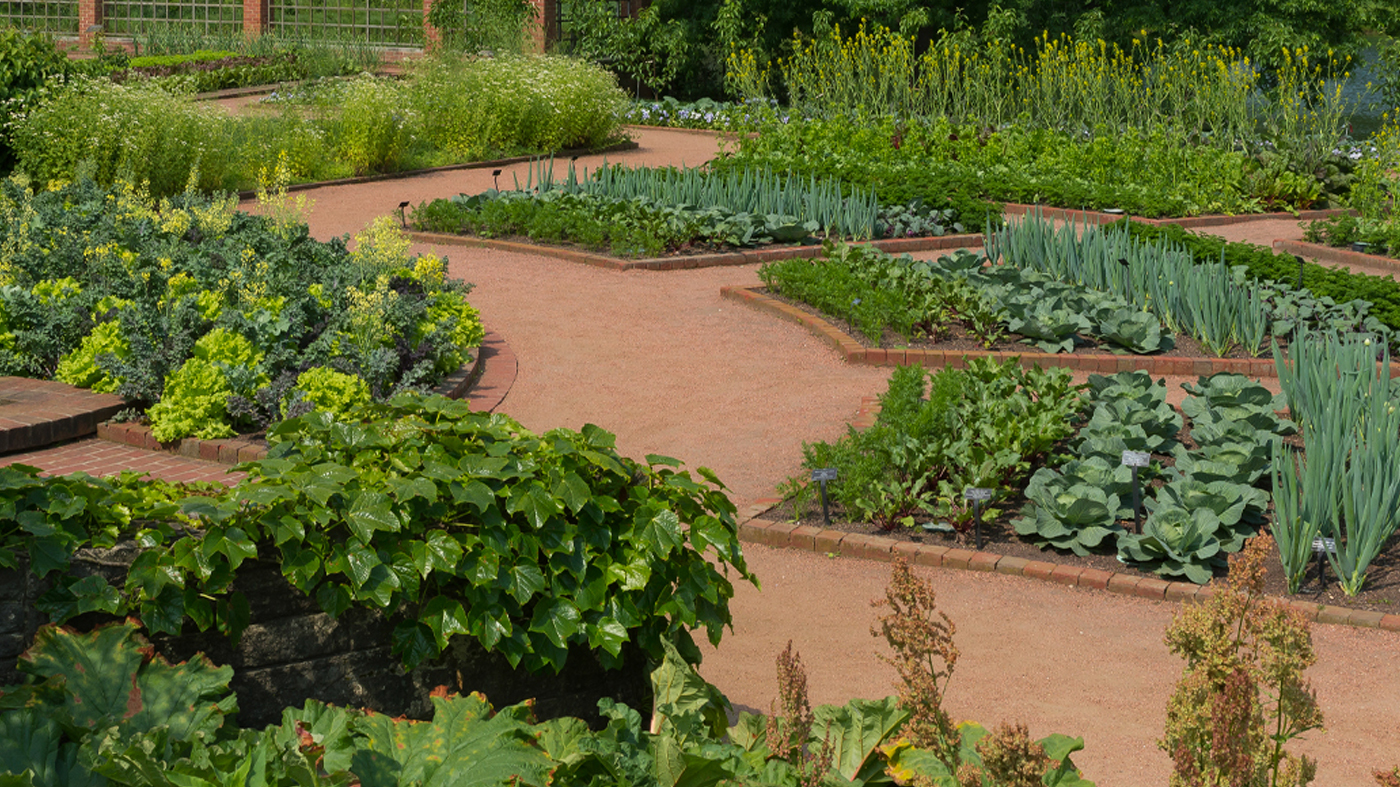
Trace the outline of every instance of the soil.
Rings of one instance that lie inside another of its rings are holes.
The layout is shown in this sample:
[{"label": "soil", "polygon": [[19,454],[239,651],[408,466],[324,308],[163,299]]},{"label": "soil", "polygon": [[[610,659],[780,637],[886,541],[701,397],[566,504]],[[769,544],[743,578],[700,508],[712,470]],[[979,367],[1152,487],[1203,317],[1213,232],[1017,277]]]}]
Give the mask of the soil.
[{"label": "soil", "polygon": [[[766,288],[760,288],[763,294],[801,309],[834,325],[846,328],[845,333],[866,348],[911,349],[963,352],[979,351],[1044,353],[1034,342],[1019,334],[1007,332],[1004,338],[989,347],[973,336],[964,322],[956,321],[950,324],[947,334],[935,341],[921,335],[908,339],[886,327],[879,344],[872,342],[863,332],[853,329],[841,319],[827,314],[803,302],[789,298]],[[1261,355],[1251,356],[1236,346],[1223,356],[1208,351],[1196,340],[1186,334],[1176,334],[1174,349],[1154,355],[1189,358],[1272,358],[1272,345],[1267,343]],[[1114,350],[1106,343],[1076,335],[1073,352],[1064,354],[1089,355],[1127,355],[1123,350]],[[1287,347],[1287,341],[1279,341],[1280,346]]]}]

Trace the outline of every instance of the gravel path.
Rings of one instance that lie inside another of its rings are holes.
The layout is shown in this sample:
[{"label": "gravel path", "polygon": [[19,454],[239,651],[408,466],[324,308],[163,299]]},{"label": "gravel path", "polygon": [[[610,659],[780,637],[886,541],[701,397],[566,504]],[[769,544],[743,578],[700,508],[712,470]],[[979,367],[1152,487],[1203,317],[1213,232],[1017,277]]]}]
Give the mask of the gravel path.
[{"label": "gravel path", "polygon": [[[799,468],[802,442],[837,437],[864,397],[882,391],[888,370],[847,366],[802,329],[719,299],[720,285],[756,283],[753,267],[657,273],[616,273],[528,255],[453,247],[445,249],[453,274],[477,285],[471,300],[519,356],[519,377],[501,408],[535,430],[595,423],[617,433],[620,451],[636,457],[653,451],[712,468],[726,481],[739,505],[771,495],[776,484]],[[1056,731],[1085,736],[1088,751],[1076,758],[1088,777],[1106,786],[1166,784],[1170,763],[1157,748],[1169,692],[1181,668],[1161,644],[1173,605],[1001,576],[929,568],[941,602],[958,625],[962,660],[948,697],[953,715],[985,721],[1024,719],[1037,737]],[[745,549],[764,589],[741,588],[733,606],[736,630],[708,654],[702,671],[739,706],[765,710],[775,695],[774,658],[790,638],[805,659],[814,703],[891,694],[892,672],[875,658],[868,601],[882,594],[888,566],[754,546]],[[1400,638],[1384,632],[1318,625],[1314,631],[1320,662],[1311,672],[1329,725],[1300,748],[1321,760],[1318,786],[1370,784],[1370,771],[1400,762]],[[316,189],[310,225],[321,239],[353,232],[399,205],[491,187],[490,170],[467,170],[384,183]],[[610,162],[699,165],[716,152],[713,138],[681,132],[639,131],[640,150],[607,156]],[[1232,239],[1267,244],[1276,237],[1302,235],[1293,221],[1228,227]],[[601,158],[584,157],[579,163],[595,167]]]}]

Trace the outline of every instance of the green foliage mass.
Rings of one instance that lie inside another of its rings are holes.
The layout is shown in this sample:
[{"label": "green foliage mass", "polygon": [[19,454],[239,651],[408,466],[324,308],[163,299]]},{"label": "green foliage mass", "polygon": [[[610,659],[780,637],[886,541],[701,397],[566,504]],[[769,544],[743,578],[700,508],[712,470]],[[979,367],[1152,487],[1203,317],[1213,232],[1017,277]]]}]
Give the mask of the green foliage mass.
[{"label": "green foliage mass", "polygon": [[[657,658],[672,641],[692,660],[700,659],[688,632],[702,627],[715,644],[730,621],[731,576],[752,581],[740,552],[733,506],[711,471],[701,468],[699,482],[665,456],[640,464],[619,456],[610,434],[596,427],[533,435],[505,416],[471,412],[467,404],[445,398],[404,396],[359,410],[356,420],[344,421],[323,410],[284,421],[270,432],[270,458],[242,466],[257,482],[187,500],[177,510],[160,498],[148,504],[127,486],[83,478],[37,479],[32,469],[0,470],[11,513],[0,525],[0,566],[15,566],[17,553],[27,553],[32,572],[62,577],[38,605],[58,623],[86,611],[137,614],[151,632],[177,633],[187,618],[201,629],[215,628],[235,638],[247,623],[248,602],[230,587],[240,564],[257,556],[278,561],[289,583],[336,617],[351,606],[410,611],[394,631],[392,647],[409,666],[434,657],[457,635],[467,635],[530,670],[562,666],[572,645],[593,648],[605,665],[616,664],[629,640]],[[74,578],[64,575],[71,553],[83,546],[109,546],[125,535],[144,548],[118,589],[99,577]]]},{"label": "green foliage mass", "polygon": [[327,367],[314,367],[302,373],[297,377],[294,393],[300,392],[303,400],[313,403],[318,409],[327,411],[338,418],[345,418],[358,407],[369,404],[372,400],[367,384],[359,377],[341,373]]},{"label": "green foliage mass", "polygon": [[[651,674],[653,697],[649,730],[639,711],[605,698],[598,704],[608,723],[597,731],[575,717],[535,722],[528,702],[495,711],[482,694],[432,696],[433,717],[419,722],[309,701],[302,708],[285,708],[281,722],[259,730],[239,727],[231,716],[238,704],[227,688],[232,668],[212,666],[201,657],[170,666],[129,622],[84,633],[46,626],[22,660],[28,682],[0,689],[0,784],[39,787],[112,784],[134,787],[332,786],[457,785],[464,787],[694,787],[798,785],[805,764],[793,761],[807,748],[828,747],[832,758],[815,777],[862,787],[919,779],[941,787],[956,787],[960,782],[933,752],[915,748],[900,736],[910,715],[891,697],[815,707],[807,739],[798,741],[798,755],[771,750],[764,716],[743,711],[732,727],[728,721],[729,701],[668,646]],[[1036,742],[1045,756],[1033,762],[1038,783],[1055,787],[1092,787],[1071,761],[1084,739],[1055,734]],[[972,722],[960,725],[962,763],[995,773],[997,750],[984,744],[989,731]]]},{"label": "green foliage mass", "polygon": [[[1195,259],[1205,261],[1223,260],[1228,267],[1243,267],[1250,279],[1294,286],[1299,282],[1299,261],[1291,255],[1276,255],[1267,247],[1251,244],[1229,242],[1216,237],[1189,232],[1177,225],[1155,226],[1126,222],[1129,231],[1135,237],[1150,242],[1169,242],[1185,248]],[[1400,283],[1389,277],[1352,273],[1339,266],[1329,268],[1313,263],[1303,263],[1302,268],[1302,287],[1316,299],[1330,299],[1331,304],[1345,304],[1358,300],[1370,303],[1369,313],[1391,330],[1400,329]],[[1316,309],[1312,304],[1303,303],[1292,307],[1296,310]]]},{"label": "green foliage mass", "polygon": [[203,190],[251,190],[258,185],[259,172],[272,169],[285,154],[296,181],[317,180],[451,164],[524,153],[539,154],[567,148],[596,147],[617,140],[626,99],[609,74],[589,64],[550,56],[516,56],[492,58],[434,58],[423,62],[403,81],[364,75],[281,92],[275,97],[286,112],[260,111],[232,115],[197,101],[183,91],[215,88],[222,74],[286,78],[294,63],[282,61],[151,79],[83,79],[51,90],[11,123],[19,170],[40,182],[75,179],[80,165],[91,166],[98,181],[109,184],[120,177],[143,183],[157,197],[179,193],[191,179]]},{"label": "green foliage mass", "polygon": [[[7,26],[0,29],[0,105],[4,105],[7,119],[27,111],[39,101],[42,89],[50,79],[65,77],[69,71],[69,59],[58,50],[47,35],[39,33],[28,33],[17,28]],[[10,125],[7,121],[0,129],[0,174],[8,172],[14,164],[15,156],[12,146]]]},{"label": "green foliage mass", "polygon": [[[971,526],[971,511],[961,494],[967,486],[990,488],[999,496],[1016,486],[1034,467],[1047,461],[1057,444],[1072,433],[1070,418],[1082,406],[1079,394],[1066,369],[1022,369],[1014,359],[1001,364],[985,359],[970,359],[965,370],[946,368],[931,374],[918,367],[899,367],[892,376],[875,425],[864,431],[851,430],[838,442],[804,444],[804,467],[810,469],[835,467],[839,477],[828,489],[854,521],[870,521],[887,530],[936,517],[950,518],[959,529]],[[807,486],[798,504],[806,506],[815,490]],[[802,489],[799,479],[791,480],[790,488]],[[986,510],[985,516],[996,516],[995,508]]]},{"label": "green foliage mass", "polygon": [[382,400],[401,390],[427,388],[458,367],[484,334],[478,314],[466,301],[471,286],[445,278],[443,260],[432,256],[412,258],[394,222],[375,224],[352,254],[341,240],[323,243],[310,239],[304,224],[279,222],[238,212],[232,202],[186,193],[171,200],[151,201],[129,186],[102,188],[87,180],[36,194],[13,178],[0,186],[0,247],[6,250],[0,273],[0,306],[6,338],[0,339],[0,373],[49,378],[116,391],[138,405],[153,405],[149,413],[160,439],[228,435],[236,427],[264,426],[283,418],[289,392],[306,369],[328,366],[361,379],[371,395]]}]

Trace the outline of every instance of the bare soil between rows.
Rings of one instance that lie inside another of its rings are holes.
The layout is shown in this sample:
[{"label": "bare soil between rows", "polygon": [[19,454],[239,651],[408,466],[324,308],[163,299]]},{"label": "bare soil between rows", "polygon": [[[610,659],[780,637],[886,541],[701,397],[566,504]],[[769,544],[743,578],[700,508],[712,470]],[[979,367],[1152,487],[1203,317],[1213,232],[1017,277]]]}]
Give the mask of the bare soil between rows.
[{"label": "bare soil between rows", "polygon": [[[879,342],[873,342],[863,333],[845,321],[815,308],[804,302],[788,297],[768,288],[756,288],[756,292],[800,309],[833,325],[843,329],[848,336],[865,348],[912,349],[948,352],[997,352],[1046,354],[1033,340],[1018,334],[1007,332],[1004,337],[989,347],[971,333],[964,322],[954,322],[948,326],[946,335],[936,340],[924,336],[904,337],[889,328],[885,329]],[[1175,346],[1168,351],[1143,355],[1142,357],[1208,359],[1272,359],[1272,345],[1267,343],[1260,355],[1251,355],[1236,347],[1224,355],[1211,352],[1190,336],[1178,334],[1173,337]],[[1133,354],[1121,349],[1115,349],[1108,343],[1077,336],[1072,353],[1054,353],[1060,355],[1125,356]],[[1288,347],[1285,340],[1274,340],[1282,348]]]}]

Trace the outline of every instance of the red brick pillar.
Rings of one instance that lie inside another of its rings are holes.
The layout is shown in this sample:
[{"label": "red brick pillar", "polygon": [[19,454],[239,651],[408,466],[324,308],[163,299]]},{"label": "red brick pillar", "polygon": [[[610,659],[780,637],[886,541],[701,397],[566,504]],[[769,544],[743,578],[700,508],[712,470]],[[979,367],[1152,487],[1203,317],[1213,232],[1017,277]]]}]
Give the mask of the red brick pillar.
[{"label": "red brick pillar", "polygon": [[270,0],[243,0],[243,23],[245,36],[250,39],[258,37],[267,30],[270,22]]},{"label": "red brick pillar", "polygon": [[94,34],[93,27],[102,25],[103,15],[102,0],[78,0],[78,20],[79,46],[85,48],[90,45]]},{"label": "red brick pillar", "polygon": [[425,49],[431,49],[441,41],[441,37],[438,30],[429,24],[428,17],[432,4],[432,0],[423,0],[422,6],[423,16],[423,26]]},{"label": "red brick pillar", "polygon": [[557,20],[557,0],[531,0],[534,13],[532,18],[527,20],[534,51],[545,52],[550,44],[558,40],[559,31],[555,29]]}]

